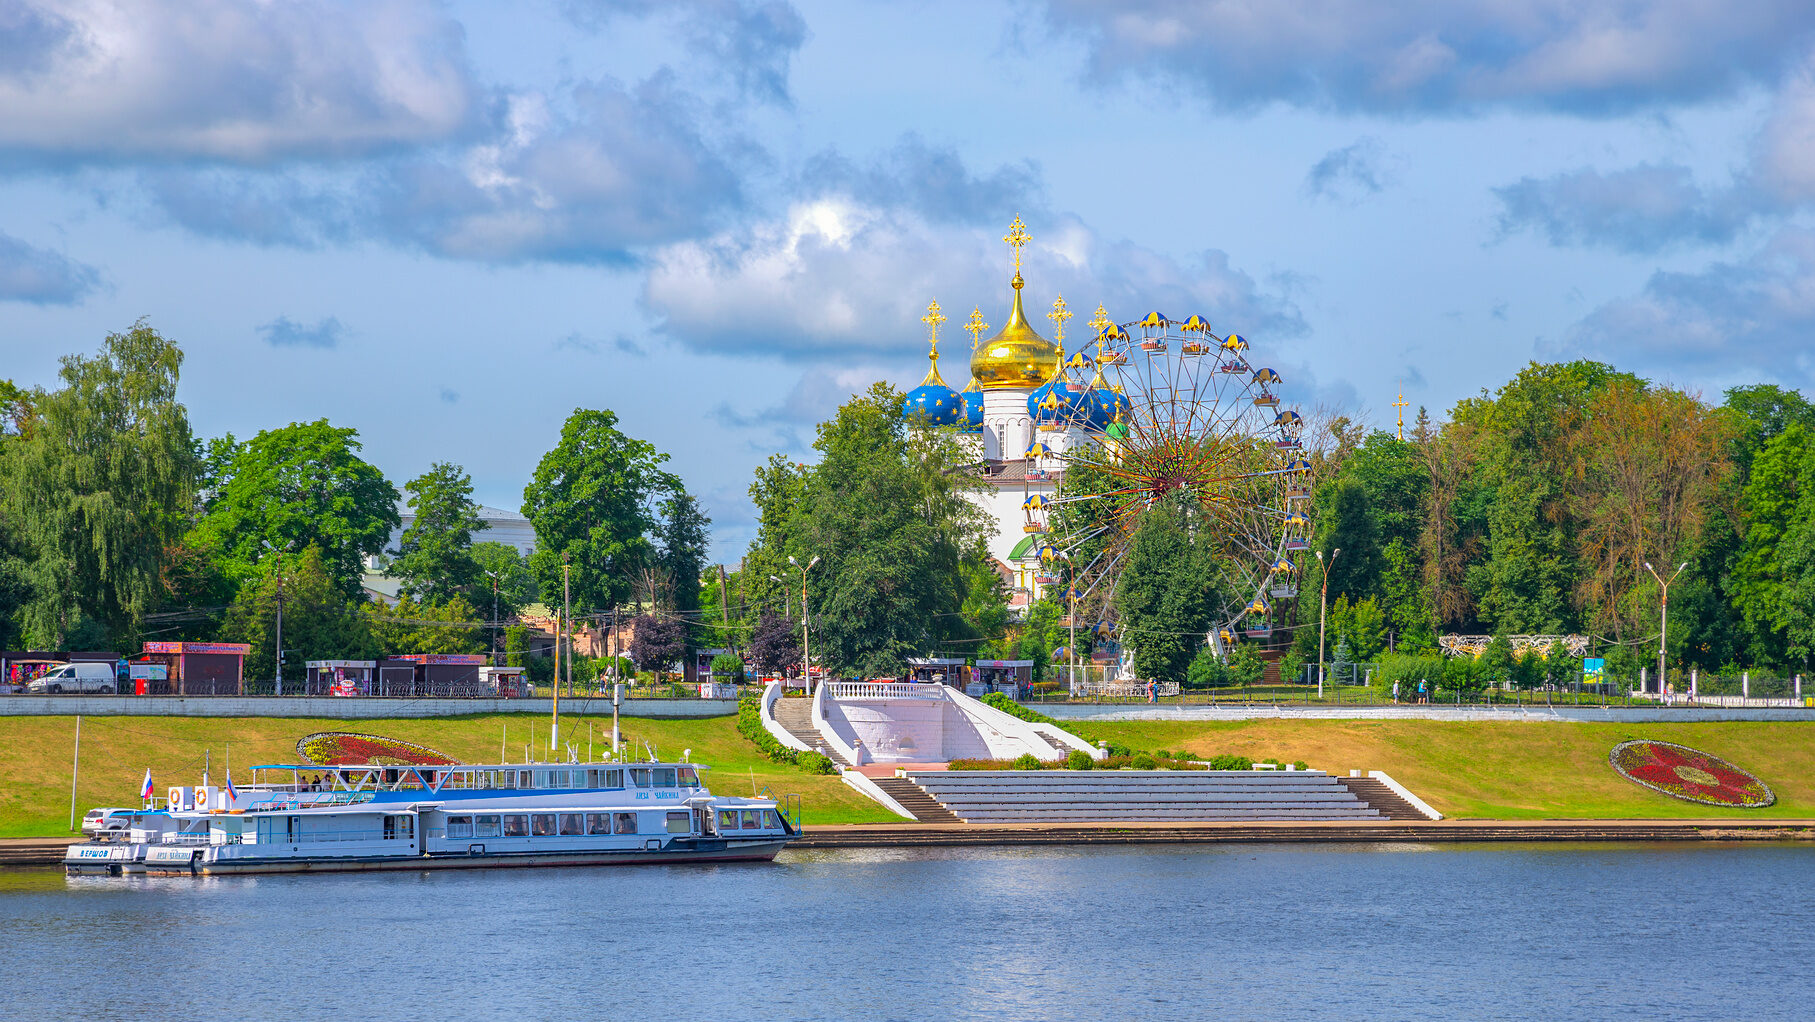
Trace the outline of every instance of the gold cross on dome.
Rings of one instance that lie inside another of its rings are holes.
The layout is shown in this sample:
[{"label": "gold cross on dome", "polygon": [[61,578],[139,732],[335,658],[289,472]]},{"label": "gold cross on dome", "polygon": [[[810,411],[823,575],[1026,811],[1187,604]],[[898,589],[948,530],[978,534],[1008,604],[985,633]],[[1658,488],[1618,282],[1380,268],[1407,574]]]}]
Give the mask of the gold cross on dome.
[{"label": "gold cross on dome", "polygon": [[1403,442],[1403,409],[1409,405],[1402,392],[1398,394],[1398,399],[1390,404],[1398,409],[1398,418],[1397,425],[1398,439]]},{"label": "gold cross on dome", "polygon": [[1063,342],[1065,321],[1075,315],[1067,309],[1065,301],[1061,295],[1054,300],[1053,307],[1053,312],[1047,314],[1047,318],[1053,321],[1055,331],[1054,338],[1055,342]]},{"label": "gold cross on dome", "polygon": [[1003,239],[1013,250],[1015,276],[1020,276],[1022,249],[1031,239],[1020,216],[1017,214],[1012,221],[1007,235]]},{"label": "gold cross on dome", "polygon": [[984,322],[979,307],[974,307],[973,311],[968,320],[964,329],[972,335],[972,344],[973,350],[978,346],[983,333],[990,329],[990,325]]},{"label": "gold cross on dome", "polygon": [[939,326],[948,320],[943,314],[939,305],[935,299],[929,303],[926,315],[921,317],[921,321],[927,324],[929,331],[929,340],[936,352]]},{"label": "gold cross on dome", "polygon": [[1088,324],[1096,334],[1099,356],[1103,351],[1106,345],[1102,338],[1103,330],[1112,323],[1107,314],[1105,304],[1100,303]]}]

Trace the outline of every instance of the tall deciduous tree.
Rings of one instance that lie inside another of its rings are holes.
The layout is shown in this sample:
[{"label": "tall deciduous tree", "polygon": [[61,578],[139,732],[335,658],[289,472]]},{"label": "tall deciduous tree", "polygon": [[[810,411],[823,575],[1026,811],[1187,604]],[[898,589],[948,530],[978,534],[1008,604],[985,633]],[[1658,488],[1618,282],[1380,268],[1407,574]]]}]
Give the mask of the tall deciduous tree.
[{"label": "tall deciduous tree", "polygon": [[1114,601],[1125,643],[1133,648],[1133,669],[1140,676],[1182,681],[1195,654],[1205,643],[1216,612],[1215,575],[1211,555],[1193,543],[1184,514],[1170,501],[1161,501],[1145,516],[1128,545]]},{"label": "tall deciduous tree", "polygon": [[405,488],[414,519],[401,535],[396,557],[388,571],[401,581],[400,590],[414,601],[439,604],[457,595],[475,595],[480,572],[472,553],[472,534],[488,527],[479,516],[469,475],[456,465],[438,461],[424,474],[408,482]]},{"label": "tall deciduous tree", "polygon": [[668,671],[685,656],[687,649],[686,628],[680,621],[672,617],[657,615],[642,615],[630,622],[635,630],[627,652],[638,668],[647,671]]},{"label": "tall deciduous tree", "polygon": [[799,668],[801,656],[801,637],[799,621],[770,611],[764,611],[753,631],[747,650],[750,660],[763,674],[775,676],[791,674]]},{"label": "tall deciduous tree", "polygon": [[397,508],[399,494],[378,469],[357,456],[361,447],[354,429],[333,427],[324,419],[260,432],[235,453],[212,509],[197,527],[195,541],[217,550],[236,565],[236,573],[243,576],[269,551],[299,551],[313,545],[321,550],[324,566],[345,598],[353,602],[362,598],[362,558],[381,552],[392,531],[401,523]]},{"label": "tall deciduous tree", "polygon": [[616,415],[612,411],[579,409],[566,419],[558,444],[541,458],[525,491],[522,511],[536,529],[537,547],[529,562],[544,600],[556,607],[562,602],[563,556],[570,558],[572,601],[577,608],[613,607],[623,603],[633,590],[637,570],[653,562],[655,550],[648,536],[656,525],[656,506],[662,495],[679,491],[678,481],[661,467],[668,459],[650,444],[619,432]]},{"label": "tall deciduous tree", "polygon": [[166,547],[182,532],[189,511],[196,466],[186,409],[175,399],[183,353],[142,321],[125,333],[109,335],[98,356],[65,356],[59,372],[62,388],[29,396],[30,417],[0,463],[0,504],[19,535],[32,592],[21,613],[32,639],[56,648],[84,616],[101,623],[123,644],[130,641],[161,592],[160,574]]},{"label": "tall deciduous tree", "polygon": [[[657,537],[659,542],[658,561],[661,572],[668,577],[671,595],[670,610],[684,621],[697,627],[700,609],[701,577],[706,561],[710,520],[700,509],[696,499],[683,491],[678,491],[661,503],[662,516]],[[694,645],[709,639],[696,633],[689,636]]]},{"label": "tall deciduous tree", "polygon": [[275,678],[275,645],[279,595],[281,591],[286,677],[299,678],[307,659],[371,658],[382,652],[404,651],[381,649],[358,610],[335,581],[319,548],[311,545],[300,554],[266,558],[254,576],[246,581],[224,617],[222,638],[251,645],[245,664],[245,677],[253,682]]},{"label": "tall deciduous tree", "polygon": [[475,600],[490,614],[493,585],[497,587],[498,616],[502,619],[514,617],[525,607],[537,600],[537,585],[526,560],[516,548],[508,544],[490,541],[482,541],[472,544],[471,553],[477,569],[480,586],[475,592]]}]

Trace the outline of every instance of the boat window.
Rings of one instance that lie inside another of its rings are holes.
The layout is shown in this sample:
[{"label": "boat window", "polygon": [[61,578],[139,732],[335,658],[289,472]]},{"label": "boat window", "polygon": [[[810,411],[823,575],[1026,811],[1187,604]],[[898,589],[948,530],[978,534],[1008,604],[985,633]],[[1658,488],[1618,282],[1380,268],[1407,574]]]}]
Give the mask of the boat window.
[{"label": "boat window", "polygon": [[575,836],[584,834],[584,819],[582,814],[561,813],[559,821],[559,833],[564,836]]},{"label": "boat window", "polygon": [[595,769],[590,769],[586,771],[586,787],[591,788],[595,788],[599,787],[599,779],[600,771]]},{"label": "boat window", "polygon": [[586,813],[587,834],[592,835],[605,835],[610,833],[610,813]]},{"label": "boat window", "polygon": [[494,814],[489,815],[481,815],[474,817],[474,837],[497,837],[500,833],[500,817]]},{"label": "boat window", "polygon": [[564,789],[573,787],[571,776],[571,771],[563,770],[551,771],[551,786],[555,788]]},{"label": "boat window", "polygon": [[656,768],[654,772],[655,787],[670,788],[677,786],[677,772],[675,768]]},{"label": "boat window", "polygon": [[605,771],[606,776],[605,787],[610,788],[620,788],[624,787],[623,769],[613,769]]},{"label": "boat window", "polygon": [[650,770],[647,768],[630,768],[629,773],[632,785],[636,787],[645,788],[650,787]]},{"label": "boat window", "polygon": [[681,767],[679,773],[679,777],[681,786],[688,787],[695,787],[699,786],[699,782],[696,770],[691,767]]},{"label": "boat window", "polygon": [[739,829],[739,813],[735,810],[718,810],[718,830],[723,831]]},{"label": "boat window", "polygon": [[638,834],[637,823],[637,814],[633,812],[620,812],[614,814],[614,834]]},{"label": "boat window", "polygon": [[503,829],[503,837],[528,837],[528,816],[521,814],[506,814],[502,817]]},{"label": "boat window", "polygon": [[531,834],[538,837],[553,836],[556,832],[556,814],[532,814],[531,821]]},{"label": "boat window", "polygon": [[532,772],[528,770],[516,771],[517,777],[516,788],[529,788],[533,787],[532,780]]},{"label": "boat window", "polygon": [[744,829],[759,829],[761,826],[761,815],[760,811],[754,810],[742,810],[742,825]]},{"label": "boat window", "polygon": [[691,813],[683,810],[678,812],[667,812],[666,817],[666,829],[669,834],[691,834]]},{"label": "boat window", "polygon": [[383,838],[387,840],[410,839],[413,835],[412,817],[405,815],[386,815],[383,819]]},{"label": "boat window", "polygon": [[763,813],[764,826],[769,829],[780,829],[780,821],[777,812],[773,810],[764,810]]},{"label": "boat window", "polygon": [[447,835],[448,839],[467,838],[473,837],[473,817],[465,815],[447,817]]}]

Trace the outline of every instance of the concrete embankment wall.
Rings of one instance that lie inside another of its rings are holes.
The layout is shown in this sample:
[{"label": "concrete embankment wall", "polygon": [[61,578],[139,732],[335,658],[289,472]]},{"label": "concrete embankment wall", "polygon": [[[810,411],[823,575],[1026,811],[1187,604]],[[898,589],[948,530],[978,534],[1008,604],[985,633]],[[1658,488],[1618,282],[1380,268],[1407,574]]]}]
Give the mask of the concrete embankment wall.
[{"label": "concrete embankment wall", "polygon": [[[355,719],[428,718],[509,713],[548,716],[553,710],[552,700],[536,698],[496,699],[376,698],[229,696],[0,695],[0,716],[73,716],[257,717]],[[625,717],[687,719],[732,715],[738,710],[735,699],[625,699],[619,709]],[[564,714],[609,715],[613,707],[609,697],[562,699],[559,707]]]}]

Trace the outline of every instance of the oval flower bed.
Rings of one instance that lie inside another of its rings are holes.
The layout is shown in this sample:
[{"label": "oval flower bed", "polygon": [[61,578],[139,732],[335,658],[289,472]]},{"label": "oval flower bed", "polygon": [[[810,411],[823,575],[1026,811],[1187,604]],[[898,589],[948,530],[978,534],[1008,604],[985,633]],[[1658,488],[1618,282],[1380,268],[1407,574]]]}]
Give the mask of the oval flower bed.
[{"label": "oval flower bed", "polygon": [[391,765],[455,765],[458,761],[427,747],[389,737],[343,732],[325,732],[308,735],[297,742],[298,753],[309,762],[324,766],[366,764]]},{"label": "oval flower bed", "polygon": [[1610,753],[1610,763],[1619,774],[1642,786],[1673,797],[1702,804],[1742,808],[1763,808],[1775,803],[1774,793],[1754,775],[1715,756],[1672,743],[1649,740],[1620,742]]}]

